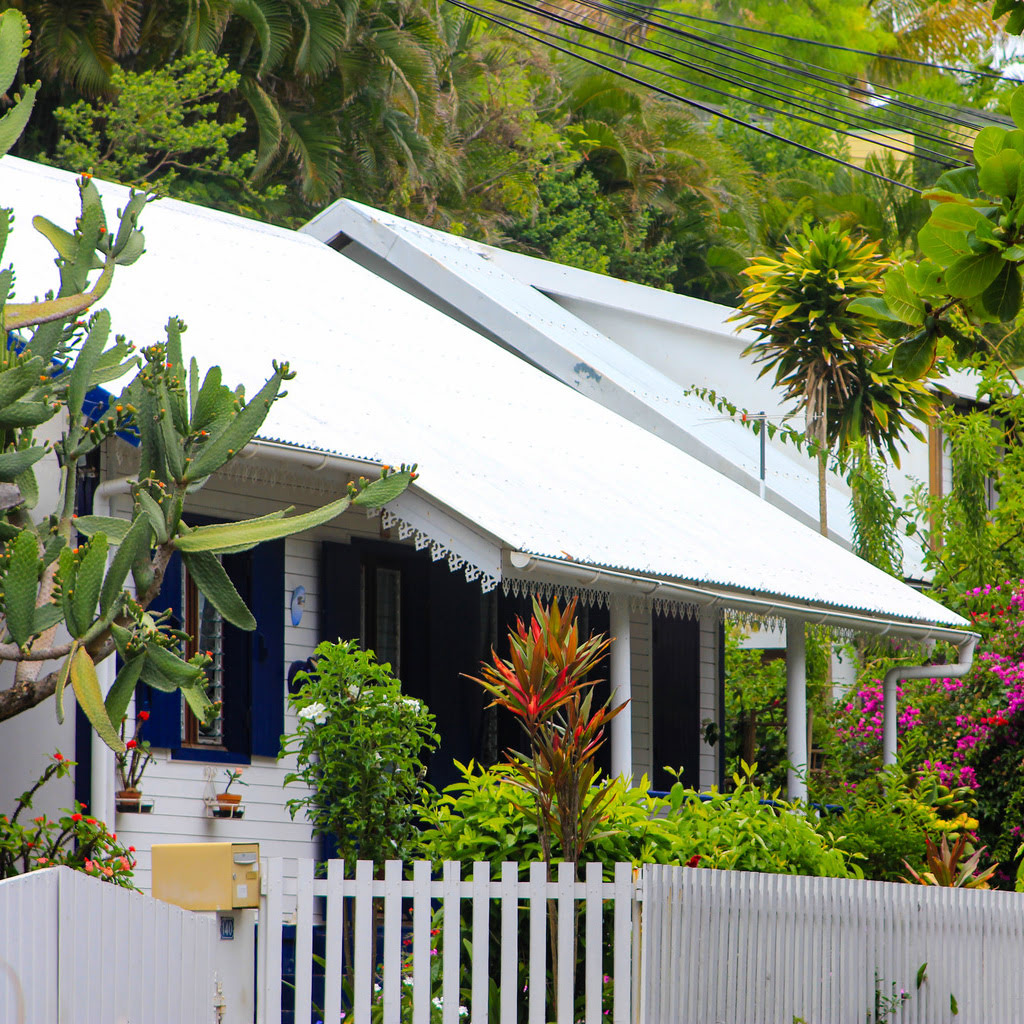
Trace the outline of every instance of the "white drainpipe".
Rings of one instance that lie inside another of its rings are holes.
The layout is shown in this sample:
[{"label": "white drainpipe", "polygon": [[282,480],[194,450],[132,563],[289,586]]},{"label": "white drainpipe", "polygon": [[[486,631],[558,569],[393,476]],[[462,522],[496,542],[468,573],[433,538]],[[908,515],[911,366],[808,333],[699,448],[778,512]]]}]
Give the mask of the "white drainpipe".
[{"label": "white drainpipe", "polygon": [[978,634],[968,633],[959,646],[959,656],[958,663],[954,665],[924,665],[893,668],[886,673],[883,682],[884,715],[883,726],[883,764],[888,765],[895,765],[897,760],[897,685],[899,681],[926,678],[961,678],[969,672],[973,663],[975,648],[980,638]]},{"label": "white drainpipe", "polygon": [[[94,818],[107,824],[110,831],[114,831],[114,775],[115,765],[113,751],[101,740],[96,732],[91,730],[91,769],[90,778],[91,800],[90,813]],[[122,477],[102,482],[94,492],[92,510],[94,515],[111,516],[112,499],[116,496],[130,493],[131,484],[136,481],[130,477]],[[112,685],[116,674],[116,658],[112,653],[96,666],[101,690],[104,697]]]}]

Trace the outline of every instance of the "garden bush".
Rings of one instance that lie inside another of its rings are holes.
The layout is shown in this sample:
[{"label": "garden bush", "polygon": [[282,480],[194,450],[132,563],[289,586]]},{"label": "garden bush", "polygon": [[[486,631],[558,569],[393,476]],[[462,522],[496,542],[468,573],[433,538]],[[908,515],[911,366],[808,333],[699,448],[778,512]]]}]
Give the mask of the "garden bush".
[{"label": "garden bush", "polygon": [[58,751],[52,755],[42,773],[33,785],[21,795],[10,816],[0,814],[0,879],[55,866],[65,866],[119,886],[134,889],[135,848],[118,842],[116,833],[108,832],[106,824],[89,816],[85,804],[76,804],[73,809],[64,809],[56,819],[40,814],[29,819],[36,794],[52,779],[67,777],[77,763],[66,758]]},{"label": "garden bush", "polygon": [[434,717],[420,700],[402,694],[400,681],[392,675],[389,664],[379,664],[373,652],[361,650],[356,642],[320,643],[315,652],[315,669],[296,675],[301,688],[288,699],[298,719],[295,731],[282,737],[280,757],[295,755],[296,768],[285,775],[284,785],[299,782],[307,787],[305,793],[286,802],[292,817],[303,810],[313,825],[313,833],[333,837],[339,856],[351,866],[358,857],[380,863],[389,858],[405,858],[415,834],[416,807],[432,790],[425,781],[424,756],[437,747]]},{"label": "garden bush", "polygon": [[[609,878],[615,862],[679,864],[712,868],[843,877],[859,875],[855,862],[826,826],[750,783],[750,769],[734,777],[735,790],[727,795],[714,790],[704,795],[677,782],[665,798],[650,796],[646,776],[637,787],[626,787],[620,779],[610,781],[605,827],[586,846],[581,860],[602,862]],[[525,862],[542,859],[536,826],[522,807],[524,795],[505,765],[483,770],[472,764],[459,766],[463,780],[448,787],[436,802],[420,809],[425,824],[418,841],[418,855],[434,860],[487,860],[495,870],[506,860]]]}]

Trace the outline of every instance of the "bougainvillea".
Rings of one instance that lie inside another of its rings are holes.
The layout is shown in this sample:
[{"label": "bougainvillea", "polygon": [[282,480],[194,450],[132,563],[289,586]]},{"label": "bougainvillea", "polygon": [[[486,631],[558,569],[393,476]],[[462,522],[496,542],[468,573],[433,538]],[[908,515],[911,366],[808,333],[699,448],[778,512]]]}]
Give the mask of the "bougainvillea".
[{"label": "bougainvillea", "polygon": [[[913,778],[933,778],[939,787],[959,793],[964,786],[972,790],[970,822],[977,820],[975,843],[988,846],[992,857],[1005,866],[997,878],[1004,882],[1024,833],[1024,579],[976,587],[957,597],[956,603],[982,637],[971,672],[964,679],[943,678],[939,664],[933,677],[904,683],[899,692],[898,719],[900,766]],[[858,785],[880,767],[883,712],[880,682],[873,678],[839,700],[834,710],[835,749],[829,752],[831,778],[839,795],[856,793]]]}]

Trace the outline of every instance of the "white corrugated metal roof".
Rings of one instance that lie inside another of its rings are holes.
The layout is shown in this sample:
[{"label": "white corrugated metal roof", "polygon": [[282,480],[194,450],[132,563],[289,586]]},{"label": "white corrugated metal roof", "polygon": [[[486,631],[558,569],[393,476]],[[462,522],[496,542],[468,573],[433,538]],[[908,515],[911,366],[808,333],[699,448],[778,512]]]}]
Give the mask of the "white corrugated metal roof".
[{"label": "white corrugated metal roof", "polygon": [[[923,624],[966,625],[958,616],[833,544],[671,445],[593,402],[305,235],[172,201],[161,201],[142,214],[148,252],[136,266],[120,269],[106,301],[116,329],[141,345],[159,339],[168,315],[180,315],[189,326],[184,347],[204,365],[218,362],[227,380],[244,382],[250,394],[264,381],[272,358],[288,358],[298,375],[269,416],[263,435],[289,444],[389,462],[417,461],[421,469],[420,491],[512,549],[678,580],[710,584]],[[29,226],[34,213],[69,225],[77,214],[77,190],[70,175],[8,157],[0,161],[0,201],[15,208],[18,223],[5,255],[18,266],[17,297],[23,301],[55,284],[52,249]],[[123,199],[123,189],[100,186],[111,209]]]}]

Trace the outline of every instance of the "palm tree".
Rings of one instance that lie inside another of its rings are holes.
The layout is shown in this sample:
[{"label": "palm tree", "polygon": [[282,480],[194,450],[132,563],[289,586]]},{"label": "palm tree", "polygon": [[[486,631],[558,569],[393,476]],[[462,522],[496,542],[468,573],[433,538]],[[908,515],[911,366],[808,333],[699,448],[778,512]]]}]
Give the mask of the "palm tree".
[{"label": "palm tree", "polygon": [[735,317],[759,335],[743,353],[762,365],[761,376],[772,371],[786,401],[795,399],[806,414],[806,434],[817,451],[819,470],[819,522],[821,534],[827,536],[826,474],[828,452],[835,441],[866,435],[879,444],[897,435],[906,424],[902,412],[904,383],[885,373],[886,340],[874,323],[848,310],[852,300],[880,294],[880,277],[886,267],[876,243],[857,240],[837,221],[807,229],[778,258],[756,257],[744,273],[753,280],[742,292],[742,303]]}]

